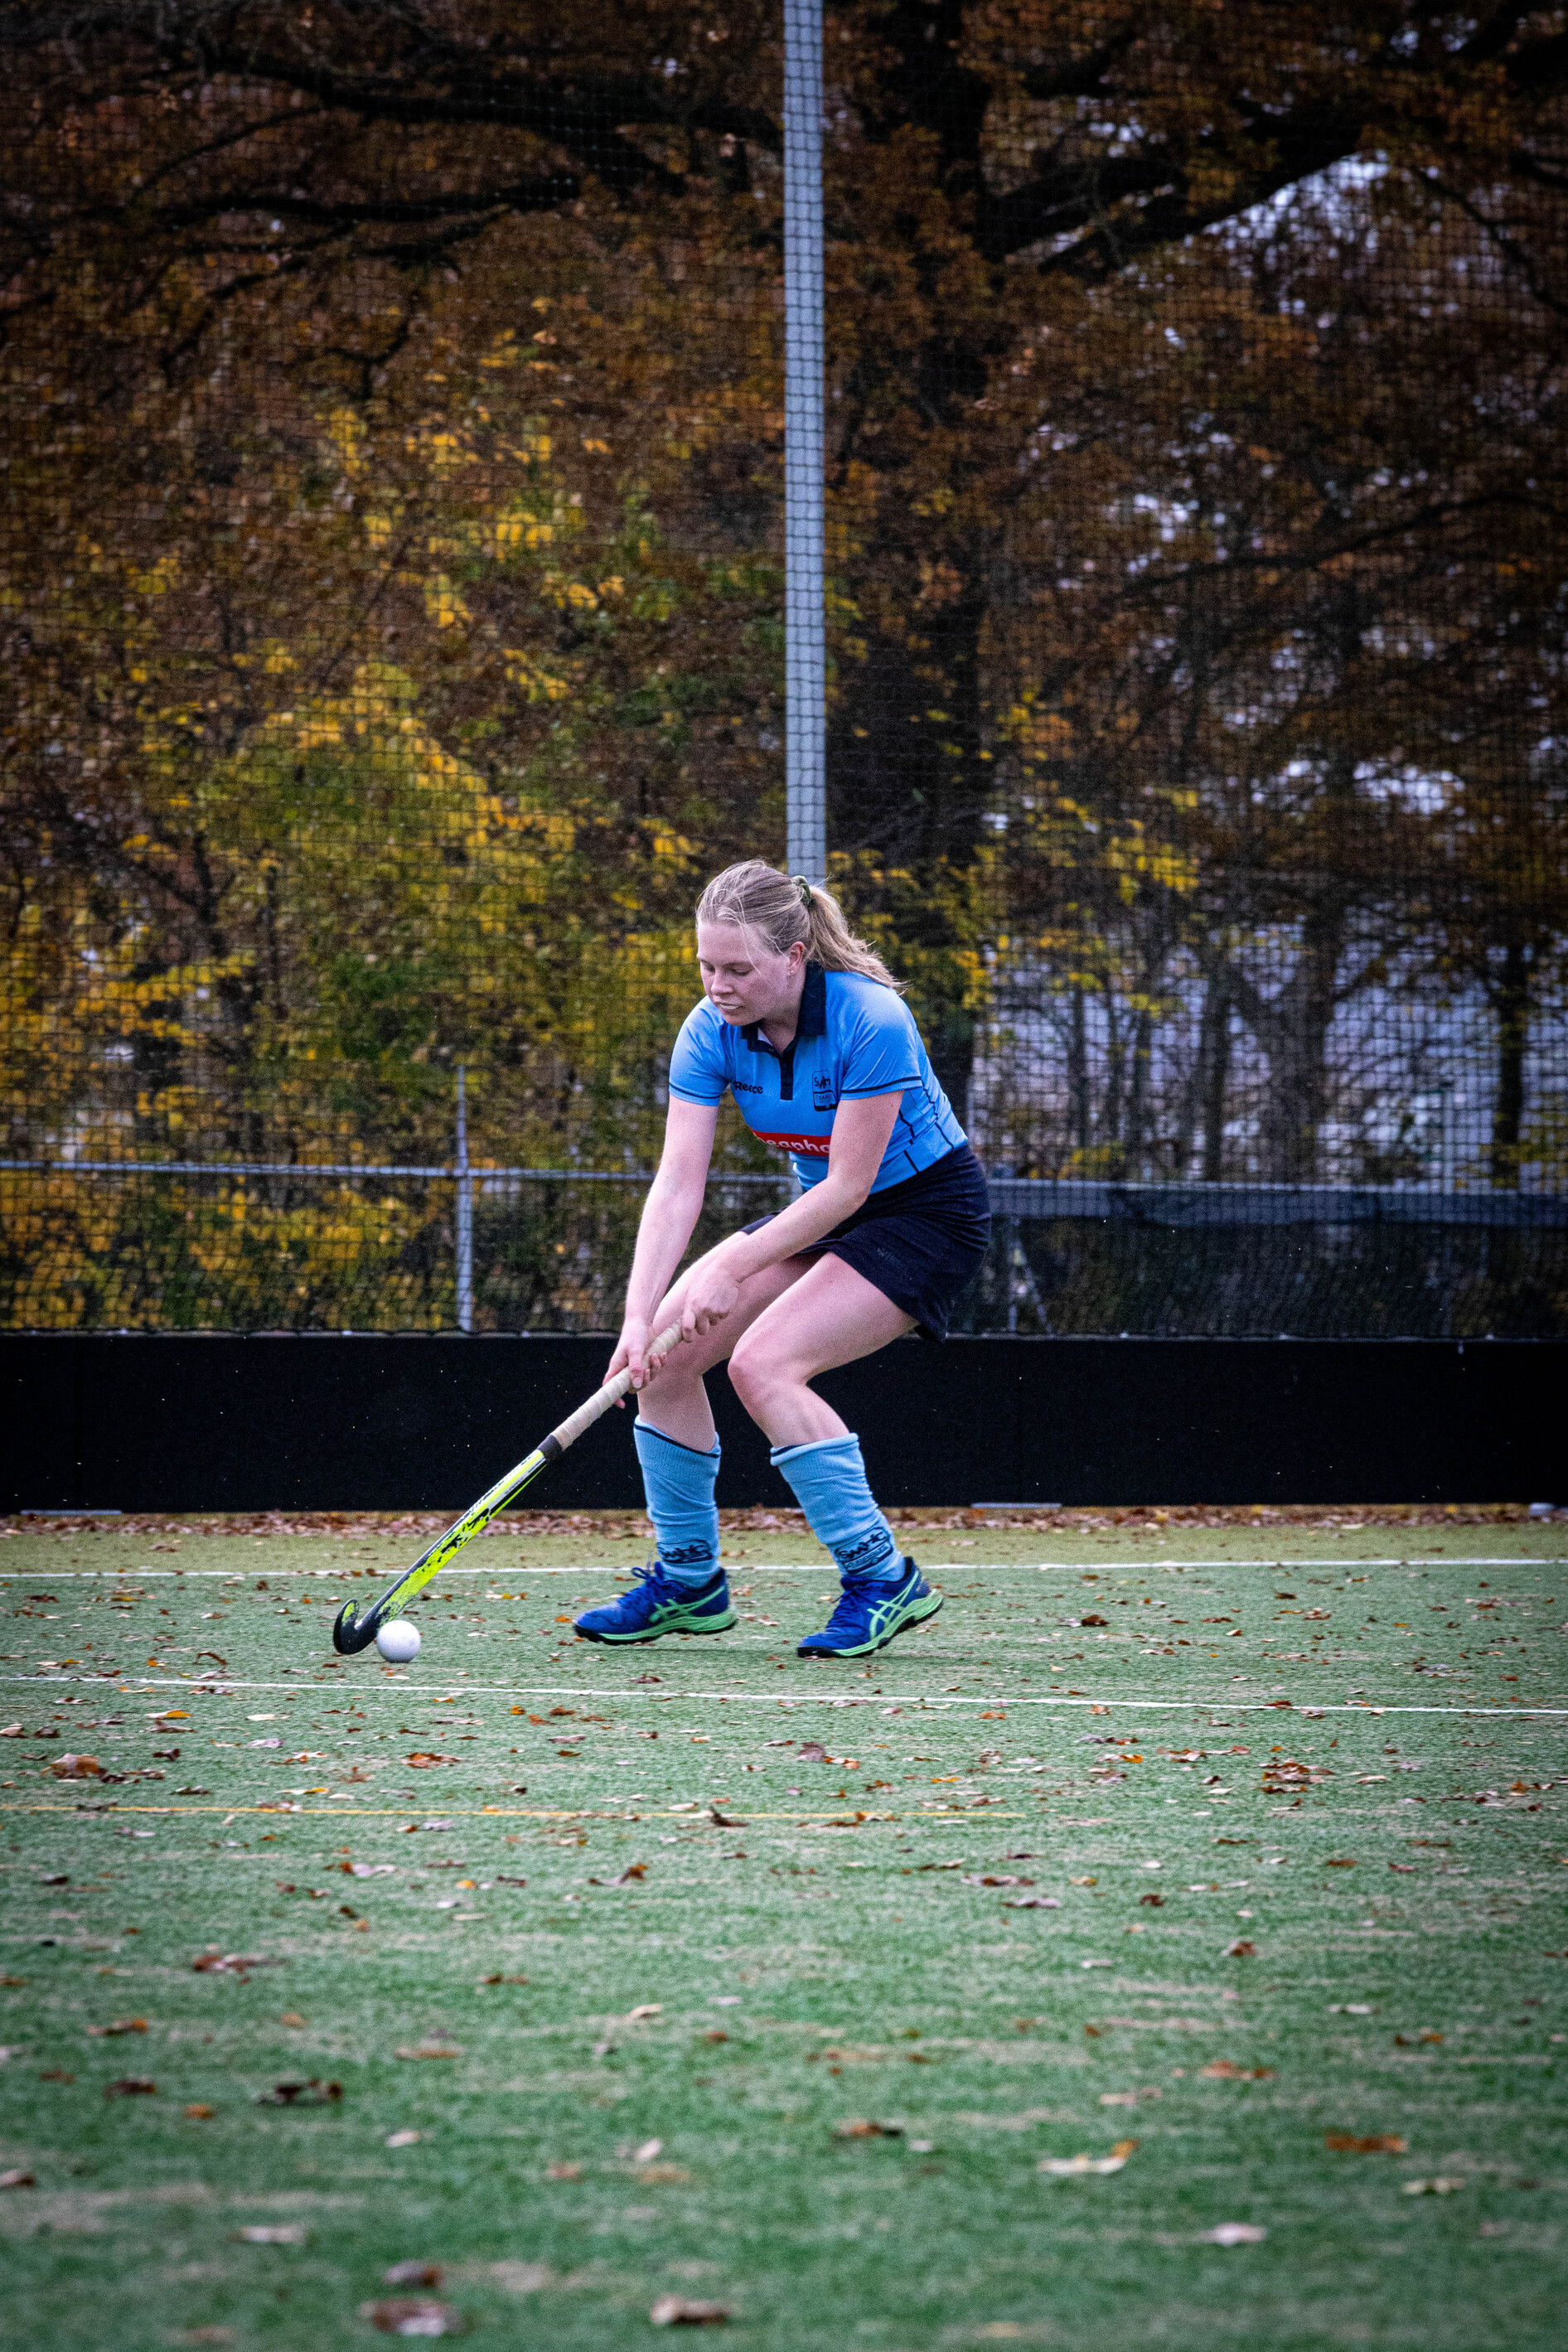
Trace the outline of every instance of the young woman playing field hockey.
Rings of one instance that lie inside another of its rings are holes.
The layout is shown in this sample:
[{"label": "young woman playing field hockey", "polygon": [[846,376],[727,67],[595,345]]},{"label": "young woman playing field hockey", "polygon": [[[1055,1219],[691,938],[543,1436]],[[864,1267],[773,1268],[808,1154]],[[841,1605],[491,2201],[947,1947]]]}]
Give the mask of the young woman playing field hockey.
[{"label": "young woman playing field hockey", "polygon": [[[684,1022],[671,1056],[666,1145],[641,1222],[621,1333],[605,1377],[629,1367],[639,1399],[635,1434],[658,1553],[644,1580],[627,1593],[575,1619],[578,1634],[605,1643],[648,1642],[667,1633],[719,1633],[736,1622],[721,1566],[714,1495],[721,1454],[703,1376],[721,1361],[816,1535],[838,1560],[843,1593],[826,1629],[799,1643],[800,1655],[865,1656],[937,1611],[942,1602],[900,1549],[868,1488],[858,1440],[809,1384],[821,1373],[874,1353],[913,1328],[940,1340],[955,1298],[982,1265],[991,1223],[985,1181],[890,974],[825,890],[753,860],[730,867],[706,887],[695,914],[702,999]],[[789,1155],[804,1191],[788,1207],[731,1235],[671,1282],[701,1210],[721,1099],[727,1087],[752,1131]],[[679,1318],[684,1341],[661,1359],[649,1341]]]}]

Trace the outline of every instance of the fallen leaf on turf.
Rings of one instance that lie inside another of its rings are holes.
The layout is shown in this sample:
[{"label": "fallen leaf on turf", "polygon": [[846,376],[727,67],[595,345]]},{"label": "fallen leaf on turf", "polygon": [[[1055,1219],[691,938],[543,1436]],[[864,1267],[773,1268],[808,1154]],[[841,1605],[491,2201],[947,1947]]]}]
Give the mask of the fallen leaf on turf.
[{"label": "fallen leaf on turf", "polygon": [[205,1973],[212,1972],[233,1973],[243,1978],[249,1970],[283,1965],[285,1961],[279,1958],[234,1952],[225,1953],[219,1945],[208,1948],[192,1962],[192,1972]]},{"label": "fallen leaf on turf", "polygon": [[384,2145],[391,2148],[399,2148],[417,2144],[422,2137],[417,2130],[405,2128],[395,2132],[386,2137]]},{"label": "fallen leaf on turf", "polygon": [[1405,2138],[1389,2133],[1360,2136],[1345,2132],[1331,2132],[1324,2135],[1324,2147],[1331,2151],[1347,2152],[1404,2154],[1407,2152],[1408,2144]]},{"label": "fallen leaf on turf", "polygon": [[405,1758],[405,1763],[412,1769],[419,1769],[446,1765],[455,1765],[458,1760],[436,1752],[425,1751],[414,1751]]},{"label": "fallen leaf on turf", "polygon": [[1259,2080],[1271,2078],[1275,2070],[1258,2067],[1251,2068],[1243,2067],[1229,2060],[1222,2058],[1209,2063],[1198,2070],[1202,2076],[1216,2079],[1243,2080]]},{"label": "fallen leaf on turf", "polygon": [[280,2024],[289,2029],[303,2029],[309,2022],[304,2017],[294,2011],[282,2012],[279,2021]]},{"label": "fallen leaf on turf", "polygon": [[1118,2092],[1099,2094],[1099,2103],[1103,2106],[1135,2106],[1141,2102],[1160,2099],[1163,2094],[1157,2088],[1151,2087]]},{"label": "fallen leaf on turf", "polygon": [[800,1761],[829,1761],[826,1749],[818,1742],[809,1741],[802,1744],[798,1752]]},{"label": "fallen leaf on turf", "polygon": [[372,1864],[361,1862],[347,1861],[339,1864],[338,1867],[341,1873],[357,1877],[382,1874],[395,1874],[398,1866],[389,1864]]},{"label": "fallen leaf on turf", "polygon": [[1415,1874],[1416,1871],[1416,1865],[1407,1865],[1391,1862],[1388,1866],[1391,1872],[1402,1874]]},{"label": "fallen leaf on turf", "polygon": [[650,2308],[649,2318],[654,2326],[665,2326],[675,2325],[714,2325],[728,2321],[732,2315],[729,2307],[716,2302],[698,2301],[673,2294],[659,2295]]},{"label": "fallen leaf on turf", "polygon": [[101,1778],[104,1769],[94,1756],[68,1752],[51,1761],[48,1769],[54,1777],[64,1779]]},{"label": "fallen leaf on turf", "polygon": [[1436,2177],[1428,2179],[1415,2179],[1403,2183],[1403,2193],[1408,2196],[1427,2194],[1444,2195],[1463,2189],[1465,2183],[1463,2178],[1448,2177]]},{"label": "fallen leaf on turf", "polygon": [[301,2223],[245,2225],[231,2233],[236,2240],[253,2244],[302,2246],[309,2242],[309,2227]]},{"label": "fallen leaf on turf", "polygon": [[671,2162],[663,2162],[637,2167],[634,2177],[640,2182],[650,2185],[666,2184],[686,2184],[691,2182],[694,2176],[686,2167]]},{"label": "fallen leaf on turf", "polygon": [[1395,2046],[1409,2047],[1430,2043],[1435,2044],[1441,2043],[1444,2038],[1442,2032],[1437,2031],[1425,2031],[1415,2035],[1396,2034],[1392,2038]]},{"label": "fallen leaf on turf", "polygon": [[200,2120],[213,2119],[216,2111],[211,2105],[200,2102],[188,2104],[183,2111],[186,2119]]},{"label": "fallen leaf on turf", "polygon": [[390,2298],[362,2304],[359,2307],[361,2316],[370,2319],[378,2330],[406,2337],[435,2337],[459,2332],[460,2317],[453,2306],[426,2298]]},{"label": "fallen leaf on turf", "polygon": [[1069,1884],[1078,1886],[1095,1886],[1098,1883],[1097,1875],[1069,1877]]},{"label": "fallen leaf on turf", "polygon": [[1062,1907],[1060,1899],[1054,1896],[1031,1895],[1005,1898],[1003,1907],[1052,1909]]},{"label": "fallen leaf on turf", "polygon": [[660,2014],[662,2011],[662,2004],[655,2003],[645,2003],[635,2006],[628,2013],[628,2020],[634,2021],[650,2019]]},{"label": "fallen leaf on turf", "polygon": [[1046,2158],[1039,2160],[1037,2170],[1055,2178],[1080,2175],[1110,2175],[1120,2171],[1139,2145],[1135,2138],[1117,2142],[1108,2156],[1096,2158],[1085,2153],[1064,2158]]},{"label": "fallen leaf on turf", "polygon": [[36,2178],[31,2172],[19,2168],[12,2168],[0,2173],[0,2190],[11,2189],[36,2186]]},{"label": "fallen leaf on turf", "polygon": [[620,1886],[644,1880],[647,1874],[647,1864],[642,1863],[628,1864],[616,1878],[608,1882],[612,1886]]},{"label": "fallen leaf on turf", "polygon": [[464,2054],[460,2045],[431,2043],[427,2042],[417,2045],[404,2045],[395,2048],[395,2054],[399,2060],[453,2060]]},{"label": "fallen leaf on turf", "polygon": [[1035,1883],[1032,1879],[1011,1874],[963,1874],[959,1883],[979,1886],[1029,1886]]},{"label": "fallen leaf on turf", "polygon": [[69,1885],[69,1877],[68,1874],[54,1873],[44,1875],[39,1879],[39,1884],[48,1886],[58,1886]]},{"label": "fallen leaf on turf", "polygon": [[581,2178],[583,2168],[580,2163],[568,2161],[556,2161],[550,2164],[546,2168],[546,2177],[552,2179],[563,2180],[574,2180]]},{"label": "fallen leaf on turf", "polygon": [[654,2137],[643,2142],[633,2152],[633,2161],[637,2163],[649,2163],[662,2153],[664,2144],[660,2138]]},{"label": "fallen leaf on turf", "polygon": [[323,2083],[317,2078],[310,2078],[303,2082],[286,2081],[276,2084],[270,2090],[259,2095],[258,2103],[287,2106],[328,2105],[340,2101],[343,2096],[342,2084],[334,2081]]},{"label": "fallen leaf on turf", "polygon": [[395,2286],[437,2286],[443,2274],[441,2265],[431,2261],[416,2258],[396,2262],[383,2272],[384,2284]]},{"label": "fallen leaf on turf", "polygon": [[1262,2242],[1268,2234],[1264,2226],[1240,2222],[1227,2222],[1217,2225],[1203,2234],[1204,2242],[1227,2246]]},{"label": "fallen leaf on turf", "polygon": [[721,2029],[710,2029],[704,2032],[701,2038],[704,2042],[715,2044],[726,2043],[729,2039],[728,2033]]},{"label": "fallen leaf on turf", "polygon": [[841,2139],[862,2139],[886,2137],[903,2137],[903,2126],[855,2117],[834,2126],[833,2137]]},{"label": "fallen leaf on turf", "polygon": [[1331,1857],[1325,1859],[1324,1867],[1346,1868],[1357,1866],[1354,1858]]},{"label": "fallen leaf on turf", "polygon": [[124,2077],[105,2085],[105,2096],[152,2095],[156,2093],[156,2084],[151,2077]]},{"label": "fallen leaf on turf", "polygon": [[1254,1942],[1247,1938],[1238,1937],[1224,1948],[1223,1957],[1256,1957],[1257,1947]]},{"label": "fallen leaf on turf", "polygon": [[149,2030],[145,2018],[135,2017],[120,2020],[104,2025],[89,2025],[86,2030],[89,2036],[97,2038],[115,2038],[130,2033],[144,2033]]},{"label": "fallen leaf on turf", "polygon": [[740,1827],[748,1825],[744,1820],[724,1814],[715,1803],[709,1806],[709,1818],[712,1825],[726,1827]]},{"label": "fallen leaf on turf", "polygon": [[0,1727],[0,1738],[19,1738],[25,1736],[24,1727],[20,1721],[16,1720],[6,1726]]}]

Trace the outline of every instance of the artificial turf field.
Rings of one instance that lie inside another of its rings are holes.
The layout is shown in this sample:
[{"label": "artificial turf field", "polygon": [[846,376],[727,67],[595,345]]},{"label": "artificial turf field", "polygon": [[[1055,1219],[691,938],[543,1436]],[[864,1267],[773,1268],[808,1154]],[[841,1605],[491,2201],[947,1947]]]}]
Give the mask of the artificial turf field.
[{"label": "artificial turf field", "polygon": [[[1444,1523],[1367,1513],[1251,1519],[1071,1515],[1042,1526],[906,1525],[905,1541],[948,1596],[941,1616],[858,1668],[795,1660],[793,1639],[823,1622],[832,1579],[797,1522],[732,1524],[725,1542],[742,1622],[727,1636],[612,1653],[575,1642],[565,1621],[638,1558],[626,1518],[503,1523],[420,1601],[425,1653],[408,1670],[330,1653],[335,1603],[373,1591],[427,1541],[424,1521],[16,1523],[0,1549],[5,1886],[0,2162],[6,2282],[0,2336],[34,2352],[374,2343],[377,2301],[420,2334],[458,2326],[499,2346],[603,2352],[646,2342],[661,2295],[723,2306],[731,2338],[773,2352],[925,2352],[970,2344],[1513,2347],[1562,2344],[1568,1947],[1566,1528],[1501,1512]],[[1041,2162],[1121,2153],[1120,2169],[1053,2174]],[[438,2282],[387,2284],[389,2265],[438,2266]],[[66,1754],[95,1758],[99,1775],[61,1777]]]}]

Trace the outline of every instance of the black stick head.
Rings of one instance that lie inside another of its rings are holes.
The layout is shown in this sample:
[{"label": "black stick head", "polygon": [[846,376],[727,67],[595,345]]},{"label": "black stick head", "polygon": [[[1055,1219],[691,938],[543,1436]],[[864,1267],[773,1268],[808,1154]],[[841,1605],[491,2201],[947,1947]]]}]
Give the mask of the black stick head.
[{"label": "black stick head", "polygon": [[374,1604],[361,1615],[356,1603],[350,1601],[341,1610],[332,1628],[333,1647],[341,1654],[355,1654],[374,1643],[385,1614],[384,1605],[381,1601]]}]

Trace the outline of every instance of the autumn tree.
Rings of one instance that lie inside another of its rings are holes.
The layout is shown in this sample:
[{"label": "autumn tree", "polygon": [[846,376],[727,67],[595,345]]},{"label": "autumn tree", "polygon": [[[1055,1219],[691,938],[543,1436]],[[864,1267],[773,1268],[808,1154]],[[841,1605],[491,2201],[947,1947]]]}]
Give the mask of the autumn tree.
[{"label": "autumn tree", "polygon": [[[780,28],[775,9],[500,5],[500,0],[42,0],[7,11],[5,266],[8,1042],[16,1143],[248,1155],[445,1154],[454,1061],[475,1068],[478,1146],[491,1158],[642,1165],[656,1135],[661,1048],[683,1000],[680,933],[696,877],[738,851],[783,850]],[[1055,1129],[1033,1094],[987,1077],[1007,1156],[1035,1167],[1237,1174],[1236,1056],[1261,1058],[1255,1172],[1296,1180],[1321,1169],[1336,1024],[1390,990],[1482,990],[1500,1041],[1491,1173],[1511,1182],[1531,1147],[1524,1074],[1560,971],[1563,100],[1568,40],[1560,12],[1422,7],[1062,5],[1059,0],[847,0],[826,12],[832,835],[842,880],[904,968],[944,1080],[961,1101],[1006,1024],[1053,1024],[1071,1110]]]}]

